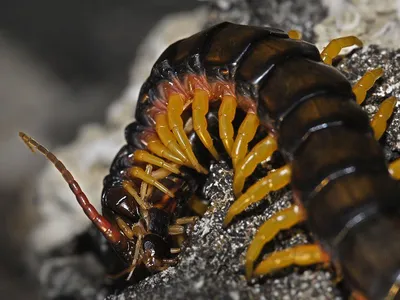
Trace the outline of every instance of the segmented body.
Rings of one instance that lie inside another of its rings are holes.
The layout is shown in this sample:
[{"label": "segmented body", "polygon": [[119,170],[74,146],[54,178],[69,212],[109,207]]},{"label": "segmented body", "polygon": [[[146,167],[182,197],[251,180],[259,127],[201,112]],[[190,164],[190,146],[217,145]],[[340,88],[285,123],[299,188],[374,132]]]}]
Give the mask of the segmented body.
[{"label": "segmented body", "polygon": [[[170,249],[175,247],[170,237],[182,232],[176,224],[183,224],[179,207],[195,192],[211,161],[230,157],[235,171],[234,189],[239,199],[228,212],[225,225],[252,203],[259,201],[270,191],[279,189],[290,182],[296,205],[267,222],[247,254],[247,275],[252,276],[252,263],[264,244],[279,231],[305,220],[318,243],[302,247],[293,252],[274,254],[255,274],[267,273],[283,266],[276,261],[290,258],[291,264],[308,264],[332,261],[339,263],[345,279],[352,287],[368,297],[378,299],[397,293],[400,271],[400,220],[398,213],[399,183],[390,175],[381,149],[374,135],[382,135],[382,122],[371,126],[368,117],[357,104],[367,90],[380,75],[377,70],[371,72],[353,88],[342,74],[326,63],[332,59],[327,51],[321,55],[315,46],[301,40],[291,38],[281,30],[222,23],[172,45],[161,55],[141,90],[136,110],[136,121],[128,126],[125,133],[127,143],[117,155],[105,180],[102,201],[104,216],[120,234],[117,241],[109,239],[124,260],[134,268],[139,262],[156,271],[161,270],[174,262]],[[278,148],[288,165],[272,172],[241,194],[248,185],[248,177]],[[391,112],[389,108],[384,109],[383,117],[386,121]],[[394,100],[387,103],[393,111]]]}]

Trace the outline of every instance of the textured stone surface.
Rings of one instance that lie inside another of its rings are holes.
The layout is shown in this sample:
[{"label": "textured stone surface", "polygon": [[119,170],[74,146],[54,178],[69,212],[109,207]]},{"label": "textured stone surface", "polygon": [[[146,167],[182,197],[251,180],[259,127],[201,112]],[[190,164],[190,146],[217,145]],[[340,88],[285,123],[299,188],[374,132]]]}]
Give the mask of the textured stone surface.
[{"label": "textured stone surface", "polygon": [[320,0],[299,0],[295,1],[289,0],[249,0],[245,1],[237,0],[217,0],[208,2],[214,3],[209,17],[209,24],[213,24],[221,22],[222,20],[237,23],[261,26],[266,26],[279,28],[285,30],[299,30],[302,34],[304,39],[308,41],[314,41],[314,35],[313,27],[325,18],[327,11]]},{"label": "textured stone surface", "polygon": [[[210,175],[204,187],[204,193],[207,199],[211,199],[211,204],[207,212],[196,224],[190,238],[189,245],[180,255],[180,261],[177,266],[171,267],[165,271],[152,276],[136,285],[131,286],[121,295],[117,297],[111,295],[108,299],[210,299],[329,299],[341,299],[340,294],[332,282],[332,274],[325,270],[313,267],[306,270],[302,268],[280,272],[277,276],[265,278],[261,281],[255,279],[249,285],[244,277],[244,259],[247,248],[258,228],[264,221],[280,210],[289,206],[291,199],[291,193],[288,189],[270,195],[259,205],[251,207],[235,221],[226,230],[222,228],[222,223],[228,208],[235,200],[232,189],[232,172],[225,163],[212,166]],[[295,228],[288,233],[279,235],[268,252],[308,242],[308,236],[299,228]]]}]

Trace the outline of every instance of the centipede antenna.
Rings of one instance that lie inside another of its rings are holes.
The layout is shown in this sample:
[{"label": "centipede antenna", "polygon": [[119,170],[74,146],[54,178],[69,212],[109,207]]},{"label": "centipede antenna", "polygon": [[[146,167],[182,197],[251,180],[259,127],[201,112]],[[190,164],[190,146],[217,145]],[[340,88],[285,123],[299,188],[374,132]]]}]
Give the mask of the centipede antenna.
[{"label": "centipede antenna", "polygon": [[46,157],[58,170],[62,175],[66,182],[68,183],[71,190],[75,196],[79,204],[82,208],[85,213],[88,217],[105,237],[108,241],[114,244],[118,243],[121,239],[121,233],[109,223],[95,208],[89,201],[87,197],[81,188],[72,175],[62,162],[51,152],[32,138],[23,132],[19,132],[19,136],[32,152],[35,152],[35,149]]}]

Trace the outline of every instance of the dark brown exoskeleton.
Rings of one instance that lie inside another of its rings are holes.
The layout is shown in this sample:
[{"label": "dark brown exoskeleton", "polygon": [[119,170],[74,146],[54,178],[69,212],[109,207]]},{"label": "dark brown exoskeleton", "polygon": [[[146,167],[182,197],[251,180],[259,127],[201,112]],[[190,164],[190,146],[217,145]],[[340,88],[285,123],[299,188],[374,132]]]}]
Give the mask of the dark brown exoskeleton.
[{"label": "dark brown exoskeleton", "polygon": [[[251,204],[260,201],[270,192],[291,184],[296,203],[272,217],[262,226],[249,247],[246,258],[246,277],[265,274],[294,264],[303,265],[332,262],[340,266],[346,282],[358,293],[372,299],[395,298],[400,284],[400,226],[399,205],[400,187],[396,179],[400,177],[400,160],[396,161],[388,167],[377,141],[384,132],[396,102],[394,96],[386,99],[371,122],[359,106],[365,99],[366,93],[383,73],[381,68],[370,70],[352,87],[343,75],[330,65],[343,47],[363,44],[352,36],[332,40],[320,54],[315,46],[301,40],[295,32],[286,33],[276,29],[222,23],[171,45],[156,62],[149,77],[142,87],[136,111],[136,121],[126,128],[126,144],[118,154],[105,181],[102,199],[103,217],[93,210],[65,168],[60,168],[87,214],[130,267],[131,272],[139,263],[154,271],[162,270],[174,262],[174,254],[180,251],[174,247],[172,237],[183,232],[183,225],[194,220],[189,217],[183,217],[178,208],[197,188],[191,181],[204,179],[210,161],[230,156],[234,170],[233,189],[238,198],[228,211],[224,226]],[[253,265],[264,245],[280,231],[303,221],[307,223],[317,242],[275,252],[263,261],[253,270]],[[272,171],[242,192],[249,184],[249,178],[278,149],[283,155],[287,165]],[[26,135],[21,135],[27,143],[48,155],[40,146]],[[201,207],[193,200],[192,207]],[[50,154],[50,160],[57,162]]]}]

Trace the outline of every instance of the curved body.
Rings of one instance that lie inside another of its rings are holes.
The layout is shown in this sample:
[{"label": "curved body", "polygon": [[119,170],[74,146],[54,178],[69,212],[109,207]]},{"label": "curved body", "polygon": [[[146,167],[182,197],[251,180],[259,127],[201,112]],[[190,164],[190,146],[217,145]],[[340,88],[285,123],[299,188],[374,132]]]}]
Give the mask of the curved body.
[{"label": "curved body", "polygon": [[[279,189],[290,181],[295,201],[302,213],[295,209],[270,219],[276,223],[288,221],[281,229],[305,220],[318,244],[300,248],[306,255],[293,255],[302,265],[325,262],[320,245],[333,262],[339,263],[344,278],[351,287],[371,299],[394,299],[400,287],[400,224],[399,207],[400,185],[390,175],[381,149],[374,136],[376,125],[371,126],[367,116],[355,101],[359,95],[342,74],[325,62],[327,51],[321,56],[316,47],[306,42],[290,38],[285,32],[275,29],[222,23],[171,45],[159,58],[141,90],[136,111],[136,121],[127,127],[125,133],[127,143],[117,155],[104,182],[102,197],[103,217],[99,214],[89,202],[72,176],[52,153],[23,133],[19,134],[31,149],[36,148],[52,161],[64,176],[85,212],[130,267],[124,273],[132,273],[137,265],[142,264],[152,271],[161,271],[175,262],[180,245],[173,237],[184,233],[182,225],[194,221],[188,217],[185,205],[201,184],[211,160],[230,157],[235,170],[234,191],[240,197],[238,213],[252,203],[262,199],[269,191]],[[240,196],[246,179],[260,179],[256,168],[277,149],[282,153],[287,165],[261,179]],[[278,261],[288,258],[289,254],[277,253]],[[274,269],[279,268],[279,263],[272,261]],[[386,113],[385,123],[392,113]],[[255,147],[247,154],[248,146]],[[255,261],[256,253],[249,256]],[[364,83],[357,85],[358,92]],[[302,261],[307,255],[312,258]]]}]

